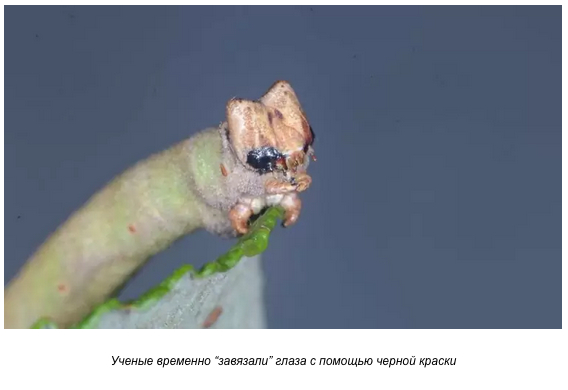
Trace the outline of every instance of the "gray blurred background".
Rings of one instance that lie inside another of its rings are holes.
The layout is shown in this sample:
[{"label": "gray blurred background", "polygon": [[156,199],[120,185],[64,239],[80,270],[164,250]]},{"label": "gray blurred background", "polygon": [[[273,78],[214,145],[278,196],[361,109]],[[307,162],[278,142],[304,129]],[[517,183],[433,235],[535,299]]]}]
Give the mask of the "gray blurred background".
[{"label": "gray blurred background", "polygon": [[[44,239],[94,192],[133,163],[223,120],[225,103],[230,97],[258,98],[277,78],[291,81],[315,130],[318,162],[310,166],[314,184],[303,196],[304,208],[298,224],[289,229],[277,229],[264,256],[268,325],[275,328],[561,328],[561,7],[304,7],[5,7],[5,284]],[[184,263],[202,264],[218,256],[233,243],[201,232],[184,238],[150,261],[123,291],[121,298],[135,298]]]}]

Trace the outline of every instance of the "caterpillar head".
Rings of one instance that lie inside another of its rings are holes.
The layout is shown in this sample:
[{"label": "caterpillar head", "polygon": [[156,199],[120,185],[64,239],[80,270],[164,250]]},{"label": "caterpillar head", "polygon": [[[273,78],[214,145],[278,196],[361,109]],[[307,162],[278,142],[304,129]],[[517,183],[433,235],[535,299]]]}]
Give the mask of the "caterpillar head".
[{"label": "caterpillar head", "polygon": [[306,116],[294,91],[289,83],[285,81],[277,81],[270,88],[259,100],[254,101],[236,98],[228,101],[226,109],[229,143],[237,157],[244,166],[261,174],[272,172],[281,172],[292,181],[296,172],[303,172],[307,167],[310,155],[315,161],[313,146],[315,136]]}]

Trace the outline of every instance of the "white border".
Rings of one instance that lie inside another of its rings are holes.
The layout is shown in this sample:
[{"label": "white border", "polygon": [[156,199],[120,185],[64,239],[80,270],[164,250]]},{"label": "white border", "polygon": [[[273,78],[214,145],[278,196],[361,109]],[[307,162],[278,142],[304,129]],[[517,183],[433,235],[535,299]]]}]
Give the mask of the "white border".
[{"label": "white border", "polygon": [[[482,389],[507,388],[556,389],[567,388],[566,334],[564,330],[281,330],[245,331],[234,330],[138,331],[100,330],[95,331],[1,330],[2,372],[0,380],[4,388],[34,388],[53,385],[62,389],[74,387],[147,388],[181,387],[224,388],[239,386],[250,388],[290,388],[291,384],[301,388],[317,387],[378,388],[385,385],[389,388]],[[211,358],[210,366],[140,366],[112,365],[112,355],[133,358],[195,358]],[[332,358],[374,358],[372,366],[326,366],[276,366],[275,361],[277,357],[296,358]],[[214,357],[267,357],[271,355],[275,357],[267,366],[219,366]],[[375,358],[407,358],[418,357],[415,366],[386,367],[377,364]],[[456,366],[419,366],[419,359],[425,357],[456,358]],[[563,63],[566,64],[566,34],[563,29]],[[565,180],[566,162],[563,157],[563,194]],[[415,4],[424,2],[399,1],[393,4]],[[4,61],[2,61],[1,83],[4,87]],[[18,1],[7,4],[38,4]],[[2,216],[5,210],[2,190]],[[563,229],[563,242],[566,242],[566,229]],[[4,39],[0,39],[2,58]],[[563,112],[567,103],[563,93]],[[4,150],[4,131],[0,139]],[[563,209],[563,227],[567,217]],[[187,4],[187,2],[166,2],[174,4]],[[2,229],[1,242],[3,248],[4,236]],[[507,1],[499,4],[519,4]],[[563,323],[566,311],[563,303]],[[563,150],[567,140],[563,137]],[[563,302],[567,299],[563,289]],[[491,4],[486,1],[474,4]],[[77,3],[64,1],[60,4]],[[563,2],[548,2],[555,5]],[[563,18],[567,15],[563,7]],[[563,77],[563,91],[566,81]]]}]

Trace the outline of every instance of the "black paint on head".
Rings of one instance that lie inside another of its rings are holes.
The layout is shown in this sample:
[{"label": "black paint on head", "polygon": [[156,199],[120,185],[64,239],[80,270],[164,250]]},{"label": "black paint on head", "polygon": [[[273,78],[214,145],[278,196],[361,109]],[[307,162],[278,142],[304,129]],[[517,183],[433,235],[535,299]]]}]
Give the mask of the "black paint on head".
[{"label": "black paint on head", "polygon": [[283,155],[277,150],[273,147],[261,147],[250,151],[247,156],[247,163],[249,165],[260,173],[264,173],[271,172],[277,168],[277,161],[283,159],[284,159]]}]

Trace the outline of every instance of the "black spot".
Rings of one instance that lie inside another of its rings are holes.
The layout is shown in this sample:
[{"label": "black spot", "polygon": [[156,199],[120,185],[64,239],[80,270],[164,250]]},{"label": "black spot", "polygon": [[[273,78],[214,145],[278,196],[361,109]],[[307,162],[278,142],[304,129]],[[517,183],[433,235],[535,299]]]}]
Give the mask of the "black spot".
[{"label": "black spot", "polygon": [[224,128],[224,132],[228,142],[230,143],[231,141],[230,132],[228,126],[228,125]]},{"label": "black spot", "polygon": [[271,172],[277,168],[277,161],[284,158],[282,154],[277,150],[273,147],[261,147],[250,151],[247,156],[247,163],[249,165],[260,173],[264,173]]},{"label": "black spot", "polygon": [[17,219],[20,219],[22,217],[19,215],[18,214]]}]

